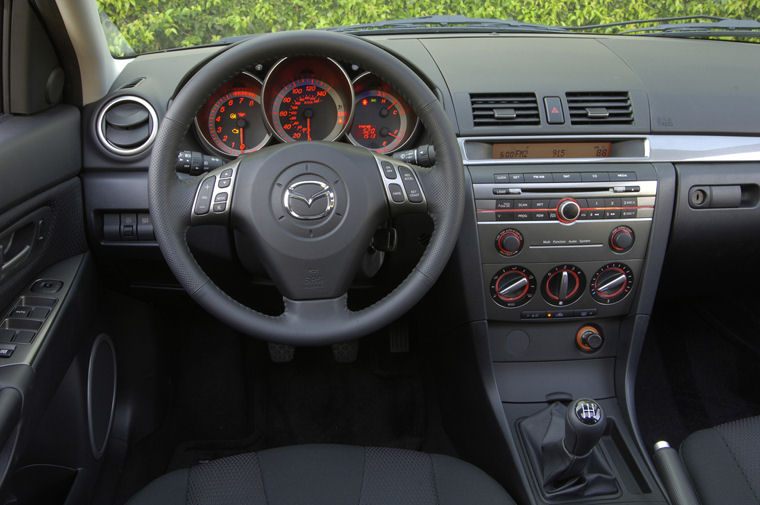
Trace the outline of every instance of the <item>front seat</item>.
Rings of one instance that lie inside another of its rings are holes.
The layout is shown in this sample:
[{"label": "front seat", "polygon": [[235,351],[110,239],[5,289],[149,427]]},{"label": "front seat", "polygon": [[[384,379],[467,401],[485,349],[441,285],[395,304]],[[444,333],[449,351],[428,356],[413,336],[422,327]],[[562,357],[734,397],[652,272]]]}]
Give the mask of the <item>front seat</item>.
[{"label": "front seat", "polygon": [[727,423],[693,433],[683,443],[680,450],[682,460],[702,501],[702,505],[757,505],[760,501],[760,415]]},{"label": "front seat", "polygon": [[476,467],[451,457],[398,449],[334,445],[299,445],[228,457],[169,473],[152,482],[130,500],[127,505],[406,505],[514,505],[513,500],[496,482]]}]

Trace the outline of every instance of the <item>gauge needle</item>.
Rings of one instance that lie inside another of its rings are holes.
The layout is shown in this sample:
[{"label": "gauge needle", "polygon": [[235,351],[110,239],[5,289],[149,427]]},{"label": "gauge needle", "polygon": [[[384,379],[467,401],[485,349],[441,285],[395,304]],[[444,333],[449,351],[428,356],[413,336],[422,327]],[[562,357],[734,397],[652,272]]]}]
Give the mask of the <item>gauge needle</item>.
[{"label": "gauge needle", "polygon": [[240,131],[240,141],[241,151],[244,147],[244,130],[241,126]]},{"label": "gauge needle", "polygon": [[397,103],[395,100],[390,106],[386,108],[386,110],[390,110],[393,106],[397,104]]},{"label": "gauge needle", "polygon": [[307,140],[309,141],[313,140],[311,139],[310,130],[310,118],[307,117]]},{"label": "gauge needle", "polygon": [[399,137],[389,132],[386,134],[394,138],[398,139]]}]

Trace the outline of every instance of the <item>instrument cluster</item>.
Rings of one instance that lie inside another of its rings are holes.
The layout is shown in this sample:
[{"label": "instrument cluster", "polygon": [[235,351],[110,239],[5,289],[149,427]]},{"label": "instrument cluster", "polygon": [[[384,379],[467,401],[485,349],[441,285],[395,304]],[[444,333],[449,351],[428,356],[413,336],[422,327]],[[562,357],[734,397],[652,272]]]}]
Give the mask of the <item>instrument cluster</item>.
[{"label": "instrument cluster", "polygon": [[286,57],[275,63],[262,80],[250,72],[244,72],[227,81],[214,91],[195,116],[195,132],[206,147],[213,152],[228,157],[234,157],[259,150],[271,142],[334,141],[343,139],[381,154],[391,153],[406,146],[416,133],[419,121],[409,104],[389,85],[373,74],[365,72],[352,79],[341,65],[329,58],[313,57]]}]

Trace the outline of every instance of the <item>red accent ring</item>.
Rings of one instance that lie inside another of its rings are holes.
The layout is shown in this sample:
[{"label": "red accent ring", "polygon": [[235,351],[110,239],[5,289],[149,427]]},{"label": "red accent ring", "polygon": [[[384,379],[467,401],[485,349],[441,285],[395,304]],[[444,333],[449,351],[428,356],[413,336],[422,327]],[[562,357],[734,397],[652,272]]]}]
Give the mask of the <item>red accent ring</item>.
[{"label": "red accent ring", "polygon": [[625,233],[632,237],[632,235],[630,231],[626,228],[619,228],[614,231],[610,240],[610,244],[612,248],[618,251],[623,251],[627,250],[625,248],[617,247],[614,242],[614,238],[620,233]]},{"label": "red accent ring", "polygon": [[[494,285],[496,290],[496,295],[502,300],[509,302],[513,302],[522,299],[527,293],[530,287],[530,280],[526,274],[518,270],[509,270],[498,277]],[[525,286],[521,293],[514,297],[506,297],[502,296],[499,292],[499,283],[503,277],[510,273],[514,272],[519,274],[528,281]]]},{"label": "red accent ring", "polygon": [[[513,230],[506,230],[498,235],[497,240],[497,246],[500,252],[506,255],[510,256],[514,255],[518,253],[522,245],[522,239],[519,233]],[[508,251],[502,248],[501,243],[502,238],[507,235],[513,235],[517,239],[519,244],[517,250],[513,251]]]},{"label": "red accent ring", "polygon": [[[573,198],[568,198],[563,199],[559,201],[555,211],[557,215],[557,219],[561,222],[566,224],[570,224],[576,221],[580,215],[581,208],[578,202]],[[571,220],[568,220],[562,217],[559,209],[562,204],[568,201],[573,202],[578,206],[579,212],[579,216]]]}]

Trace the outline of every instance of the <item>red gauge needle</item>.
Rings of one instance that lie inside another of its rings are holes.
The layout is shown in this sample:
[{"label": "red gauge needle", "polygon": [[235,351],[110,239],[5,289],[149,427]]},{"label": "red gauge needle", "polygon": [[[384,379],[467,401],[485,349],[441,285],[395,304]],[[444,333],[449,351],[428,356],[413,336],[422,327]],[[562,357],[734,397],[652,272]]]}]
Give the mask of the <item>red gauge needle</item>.
[{"label": "red gauge needle", "polygon": [[309,141],[313,140],[311,139],[310,130],[310,118],[307,118],[307,140]]},{"label": "red gauge needle", "polygon": [[242,127],[240,129],[240,146],[241,152],[244,148],[244,131]]},{"label": "red gauge needle", "polygon": [[397,103],[395,100],[390,106],[386,108],[386,110],[390,110],[393,106],[397,104]]},{"label": "red gauge needle", "polygon": [[399,137],[389,132],[386,134],[394,138],[398,139]]}]

